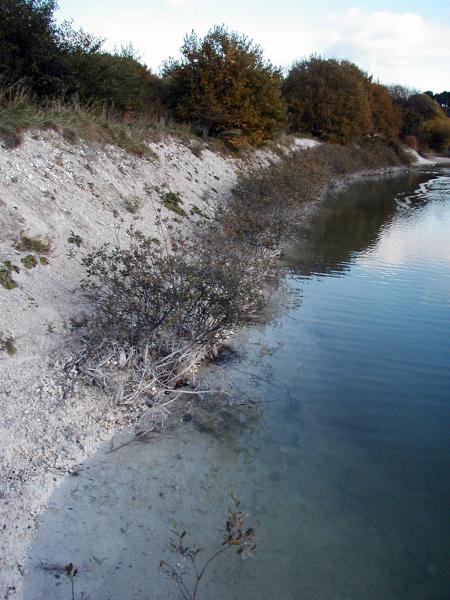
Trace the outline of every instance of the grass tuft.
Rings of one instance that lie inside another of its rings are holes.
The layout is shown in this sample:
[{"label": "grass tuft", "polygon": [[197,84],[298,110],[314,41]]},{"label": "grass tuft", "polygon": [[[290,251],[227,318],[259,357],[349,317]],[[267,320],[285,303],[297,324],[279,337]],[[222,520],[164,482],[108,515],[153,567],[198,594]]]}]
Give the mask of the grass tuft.
[{"label": "grass tuft", "polygon": [[41,254],[49,254],[51,250],[51,245],[48,240],[37,237],[32,237],[28,235],[21,231],[20,239],[14,246],[16,250],[22,251],[35,252]]},{"label": "grass tuft", "polygon": [[174,192],[169,191],[161,195],[161,202],[164,207],[173,212],[174,212],[180,216],[186,216],[186,211],[182,207],[183,201],[182,201],[180,193]]}]

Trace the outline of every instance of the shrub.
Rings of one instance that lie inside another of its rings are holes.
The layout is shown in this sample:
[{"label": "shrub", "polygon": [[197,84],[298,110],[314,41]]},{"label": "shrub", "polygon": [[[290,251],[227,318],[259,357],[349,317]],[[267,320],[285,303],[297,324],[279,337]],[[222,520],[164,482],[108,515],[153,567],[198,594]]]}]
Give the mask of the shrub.
[{"label": "shrub", "polygon": [[284,93],[287,103],[292,131],[305,131],[328,141],[340,143],[350,143],[371,130],[371,119],[368,88],[368,77],[357,66],[350,62],[312,56],[308,59],[294,63],[284,83]]},{"label": "shrub", "polygon": [[38,259],[33,255],[32,254],[28,254],[20,259],[20,261],[24,266],[25,268],[30,269],[36,267],[38,263]]},{"label": "shrub", "polygon": [[67,93],[77,95],[81,100],[88,101],[94,100],[125,117],[129,120],[143,114],[151,114],[156,118],[161,118],[164,113],[160,100],[160,81],[146,66],[140,63],[139,58],[134,52],[132,48],[128,47],[117,53],[113,54],[105,52],[88,52],[77,49],[68,53],[65,59],[70,75]]},{"label": "shrub", "polygon": [[181,51],[182,56],[181,60],[170,60],[165,66],[163,73],[167,102],[179,120],[191,122],[207,134],[226,137],[232,144],[239,145],[245,140],[255,143],[261,143],[264,139],[273,137],[285,120],[285,109],[281,94],[282,77],[280,70],[264,60],[261,48],[245,37],[221,27],[215,26],[202,40],[193,32],[185,38]]},{"label": "shrub", "polygon": [[317,198],[322,190],[333,178],[340,177],[358,171],[377,169],[394,165],[408,164],[411,159],[399,149],[375,138],[363,140],[351,146],[324,144],[295,153],[267,169],[246,176],[240,179],[226,208],[221,211],[219,218],[223,227],[232,239],[244,240],[254,246],[263,245],[270,248],[278,248],[282,239],[296,228],[301,216],[302,205]]},{"label": "shrub", "polygon": [[132,214],[137,214],[140,210],[142,208],[143,202],[142,198],[138,196],[132,196],[125,198],[124,203],[127,211],[131,213]]},{"label": "shrub", "polygon": [[151,408],[150,415],[145,414],[145,431],[162,426],[166,417],[166,406],[172,402],[170,395],[193,394],[197,392],[177,390],[179,384],[195,364],[220,342],[229,328],[246,321],[262,306],[263,296],[260,285],[270,269],[271,256],[261,251],[248,252],[246,247],[224,237],[219,228],[211,227],[189,241],[177,233],[165,238],[166,244],[162,245],[131,228],[128,232],[128,245],[103,245],[83,258],[86,275],[81,287],[93,308],[93,315],[83,327],[83,349],[76,363],[81,376],[111,392],[128,402],[143,397]]},{"label": "shrub", "polygon": [[418,139],[414,136],[408,135],[404,137],[404,143],[411,148],[416,151],[420,150],[419,149]]},{"label": "shrub", "polygon": [[19,267],[15,266],[9,261],[5,261],[0,267],[0,283],[5,289],[10,290],[17,288],[17,283],[13,279],[12,274],[15,270],[15,272],[19,272]]},{"label": "shrub", "polygon": [[78,234],[77,234],[72,230],[71,230],[69,238],[67,239],[68,243],[72,244],[78,247],[80,247],[81,246],[83,242],[83,238]]}]

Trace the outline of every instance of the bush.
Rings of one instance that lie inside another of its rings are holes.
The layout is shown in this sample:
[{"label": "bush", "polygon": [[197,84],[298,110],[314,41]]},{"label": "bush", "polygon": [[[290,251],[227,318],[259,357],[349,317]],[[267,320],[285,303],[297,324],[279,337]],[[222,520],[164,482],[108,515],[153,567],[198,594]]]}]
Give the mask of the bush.
[{"label": "bush", "polygon": [[86,277],[82,283],[82,288],[93,309],[93,316],[84,325],[83,350],[75,363],[82,377],[113,393],[128,402],[143,397],[152,410],[148,427],[154,428],[164,424],[166,404],[171,402],[171,394],[180,395],[179,386],[194,365],[221,342],[230,328],[248,321],[252,314],[261,308],[263,302],[262,283],[272,265],[273,255],[263,251],[251,251],[244,245],[226,238],[218,227],[202,228],[201,233],[189,241],[178,234],[164,235],[166,243],[162,244],[130,228],[127,247],[103,245],[84,257],[82,262],[86,269]]},{"label": "bush", "polygon": [[322,189],[334,178],[360,171],[377,169],[410,163],[411,158],[400,149],[376,138],[363,140],[351,146],[324,144],[292,154],[280,163],[240,179],[226,208],[221,211],[220,219],[223,227],[232,239],[244,240],[255,247],[262,245],[271,248],[278,248],[282,239],[296,228],[299,221],[304,203],[317,199]]},{"label": "bush", "polygon": [[286,79],[284,86],[284,93],[288,106],[291,128],[295,132],[307,132],[331,142],[348,143],[371,131],[371,116],[368,89],[368,78],[357,66],[350,62],[311,56],[309,59],[294,63]]},{"label": "bush", "polygon": [[285,120],[285,108],[281,95],[282,76],[280,70],[274,67],[271,63],[264,61],[261,48],[245,37],[230,31],[223,27],[214,27],[202,40],[193,32],[185,38],[181,51],[183,57],[179,60],[171,60],[165,66],[163,74],[166,91],[166,98],[177,119],[192,123],[209,135],[219,135],[229,139],[232,144],[240,145],[244,139],[254,143],[260,143],[265,139],[273,137]]}]

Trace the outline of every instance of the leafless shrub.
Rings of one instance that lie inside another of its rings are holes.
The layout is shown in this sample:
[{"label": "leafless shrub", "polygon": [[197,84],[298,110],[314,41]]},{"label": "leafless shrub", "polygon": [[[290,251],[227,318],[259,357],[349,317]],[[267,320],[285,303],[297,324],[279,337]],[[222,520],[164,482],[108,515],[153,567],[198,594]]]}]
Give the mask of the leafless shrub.
[{"label": "leafless shrub", "polygon": [[[205,562],[202,567],[198,565],[198,556],[204,550],[199,544],[186,545],[185,538],[187,531],[180,532],[176,529],[172,530],[172,539],[170,545],[173,551],[182,559],[175,563],[164,560],[160,560],[160,571],[175,582],[180,595],[183,600],[197,600],[199,587],[210,565],[222,554],[231,549],[235,549],[237,554],[244,559],[253,555],[256,548],[255,539],[256,533],[254,527],[247,527],[245,523],[246,515],[239,510],[240,500],[232,495],[236,506],[235,510],[230,510],[225,526],[224,539],[221,545]],[[191,588],[186,582],[187,570],[190,566],[193,573],[193,583]]]},{"label": "leafless shrub", "polygon": [[273,272],[275,253],[262,247],[250,249],[247,244],[228,238],[215,223],[188,238],[175,231],[166,232],[165,243],[161,244],[132,228],[128,230],[122,244],[105,244],[83,257],[82,262],[86,270],[86,277],[82,283],[84,294],[93,307],[93,315],[83,329],[83,348],[76,360],[77,371],[84,379],[96,384],[112,395],[116,403],[130,404],[139,399],[150,408],[137,424],[137,431],[147,431],[162,427],[170,411],[169,406],[182,395],[192,397],[207,392],[194,387],[186,388],[188,376],[201,359],[225,338],[230,329],[245,322],[262,307],[264,300],[263,283]]}]

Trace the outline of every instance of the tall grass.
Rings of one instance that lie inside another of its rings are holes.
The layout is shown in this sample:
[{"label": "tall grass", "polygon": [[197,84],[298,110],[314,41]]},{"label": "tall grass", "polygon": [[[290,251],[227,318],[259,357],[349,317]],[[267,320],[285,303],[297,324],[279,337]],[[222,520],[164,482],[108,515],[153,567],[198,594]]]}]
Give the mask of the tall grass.
[{"label": "tall grass", "polygon": [[104,105],[95,102],[83,103],[76,99],[59,98],[39,103],[24,85],[16,84],[11,86],[0,86],[0,139],[5,147],[12,148],[19,146],[24,132],[29,129],[52,130],[60,132],[69,140],[76,142],[80,139],[99,143],[116,145],[131,153],[141,156],[153,156],[147,142],[157,140],[163,132],[174,134],[184,139],[194,137],[187,126],[175,125],[172,121],[159,115],[149,115],[133,119],[125,119],[105,109]]}]

